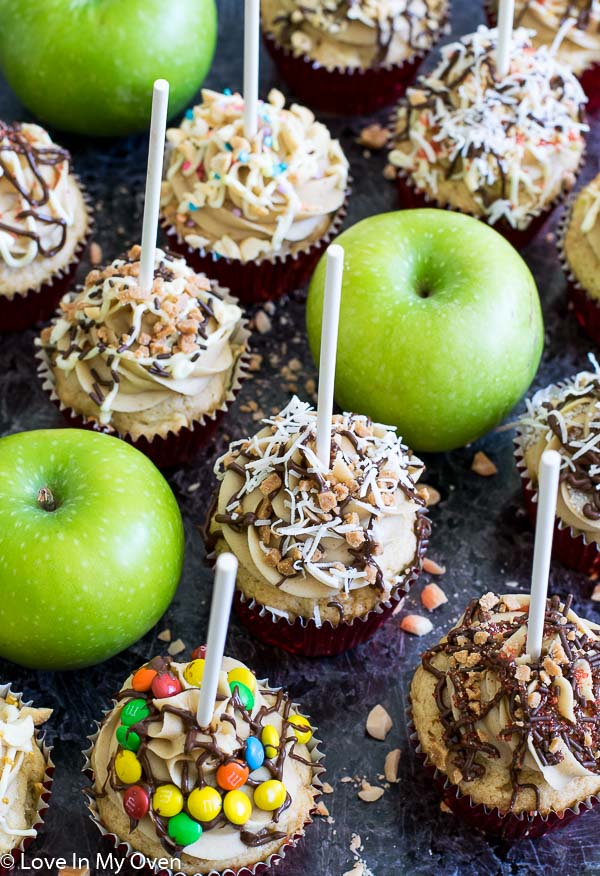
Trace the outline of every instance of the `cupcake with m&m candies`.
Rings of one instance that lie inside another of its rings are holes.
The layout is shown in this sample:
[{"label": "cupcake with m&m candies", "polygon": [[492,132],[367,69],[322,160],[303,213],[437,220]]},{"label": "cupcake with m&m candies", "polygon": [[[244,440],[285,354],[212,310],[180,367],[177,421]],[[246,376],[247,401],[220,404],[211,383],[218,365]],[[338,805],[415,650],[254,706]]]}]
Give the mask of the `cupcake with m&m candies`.
[{"label": "cupcake with m&m candies", "polygon": [[46,131],[36,124],[0,122],[0,333],[23,329],[49,316],[72,279],[87,242],[92,222],[91,211],[80,183],[72,171],[70,153],[54,143]]},{"label": "cupcake with m&m candies", "polygon": [[411,684],[412,738],[426,769],[450,809],[473,826],[508,839],[540,836],[598,805],[600,790],[600,713],[596,694],[600,680],[600,626],[578,616],[571,608],[571,596],[562,603],[558,596],[547,599],[541,657],[534,661],[526,652],[529,594],[496,595],[489,593],[471,601],[456,626],[424,655]]},{"label": "cupcake with m&m candies", "polygon": [[518,29],[512,33],[509,74],[499,80],[496,73],[497,31],[483,27],[442,49],[441,60],[431,73],[421,77],[399,105],[393,124],[393,146],[389,159],[397,169],[397,186],[404,206],[438,205],[470,214],[490,224],[517,246],[524,246],[536,233],[557,203],[572,189],[584,155],[586,126],[584,116],[586,96],[570,69],[557,61],[546,47],[534,48],[529,31]]},{"label": "cupcake with m&m candies", "polygon": [[258,638],[297,654],[314,656],[340,653],[368,639],[401,602],[419,573],[431,528],[416,483],[424,467],[404,445],[394,431],[363,416],[345,413],[333,417],[330,465],[324,468],[316,454],[316,413],[295,397],[280,414],[263,420],[263,427],[256,436],[233,443],[225,455],[217,461],[215,471],[220,482],[208,529],[209,545],[217,554],[227,550],[235,554],[239,562],[235,607],[241,619]]},{"label": "cupcake with m&m candies", "polygon": [[569,282],[569,294],[576,318],[591,338],[600,344],[600,174],[571,199],[567,207],[558,238],[559,253]]},{"label": "cupcake with m&m candies", "polygon": [[365,114],[390,104],[402,94],[427,53],[447,31],[450,7],[449,0],[361,0],[351,3],[343,3],[336,0],[318,0],[308,3],[291,0],[263,0],[261,13],[264,41],[283,78],[299,98],[308,105],[324,111],[345,114]]},{"label": "cupcake with m&m candies", "polygon": [[87,771],[93,783],[88,792],[91,817],[104,835],[126,848],[128,855],[149,859],[173,858],[173,869],[190,875],[229,872],[257,874],[282,859],[303,835],[320,790],[321,758],[310,722],[282,690],[270,688],[239,661],[225,657],[221,663],[215,707],[209,728],[198,726],[197,711],[204,670],[204,658],[199,656],[186,664],[157,657],[131,674],[125,682],[112,709],[105,716],[87,754]]},{"label": "cupcake with m&m candies", "polygon": [[348,163],[339,144],[307,108],[294,104],[286,110],[282,93],[272,89],[266,102],[260,101],[257,134],[248,140],[244,130],[244,100],[239,94],[202,91],[202,103],[187,112],[179,128],[168,129],[169,158],[161,198],[161,216],[171,248],[183,254],[192,266],[234,289],[243,303],[273,299],[303,286],[330,239],[341,229],[348,188]]}]

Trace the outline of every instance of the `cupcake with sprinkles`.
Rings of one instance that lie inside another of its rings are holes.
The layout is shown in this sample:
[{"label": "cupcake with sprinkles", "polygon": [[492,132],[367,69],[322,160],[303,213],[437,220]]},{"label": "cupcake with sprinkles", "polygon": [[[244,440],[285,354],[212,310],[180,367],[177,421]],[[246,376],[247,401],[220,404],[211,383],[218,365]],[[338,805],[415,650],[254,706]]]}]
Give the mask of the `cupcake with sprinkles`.
[{"label": "cupcake with sprinkles", "polygon": [[348,114],[364,114],[393,103],[404,91],[422,60],[448,29],[449,0],[356,0],[350,3],[339,0],[314,0],[308,3],[295,0],[262,0],[263,37],[282,77],[301,100],[312,107],[329,112]]},{"label": "cupcake with sprinkles", "polygon": [[575,196],[570,199],[558,238],[559,253],[569,282],[569,294],[577,320],[594,341],[600,345],[600,174]]},{"label": "cupcake with sprinkles", "polygon": [[81,290],[66,294],[51,325],[43,330],[37,342],[41,376],[45,387],[72,425],[97,429],[123,438],[145,452],[159,465],[164,466],[187,460],[208,440],[235,396],[245,373],[244,366],[248,335],[241,310],[234,299],[212,279],[194,272],[183,259],[156,249],[152,286],[145,292],[140,285],[140,247],[135,246],[104,268],[90,271]]},{"label": "cupcake with sprinkles", "polygon": [[477,32],[443,48],[441,60],[431,73],[420,78],[399,105],[393,124],[393,148],[388,158],[397,171],[397,183],[401,199],[406,206],[437,205],[470,214],[487,222],[518,246],[528,243],[557,204],[572,187],[584,155],[587,126],[584,118],[585,94],[570,69],[555,59],[545,45],[535,50],[529,31],[520,28],[513,31],[508,74],[499,78],[496,67],[498,32],[481,26]]},{"label": "cupcake with sprinkles", "polygon": [[55,144],[45,130],[37,125],[28,123],[8,123],[0,121],[0,332],[20,330],[50,316],[73,277],[87,242],[91,226],[91,212],[82,188],[72,171],[70,153]]},{"label": "cupcake with sprinkles", "polygon": [[553,547],[554,555],[571,568],[590,574],[600,569],[600,421],[600,369],[594,357],[589,355],[594,369],[582,372],[567,380],[538,391],[527,403],[527,411],[518,424],[516,439],[516,460],[521,475],[526,505],[532,521],[536,516],[538,486],[537,473],[542,453],[549,448],[559,452],[562,460],[561,475],[557,506],[557,516]]},{"label": "cupcake with sprinkles", "polygon": [[572,596],[562,602],[557,595],[547,599],[540,659],[532,659],[526,652],[530,596],[523,594],[498,596],[491,592],[470,602],[460,620],[436,646],[425,652],[411,684],[413,740],[428,772],[449,808],[472,825],[508,839],[540,836],[598,805],[600,790],[600,649],[599,626],[578,616],[571,607]]},{"label": "cupcake with sprinkles", "polygon": [[348,182],[348,164],[339,144],[307,108],[294,104],[286,110],[282,93],[272,89],[266,102],[259,101],[256,133],[247,137],[244,119],[244,100],[240,95],[203,90],[201,104],[187,111],[180,127],[167,131],[170,156],[161,195],[161,214],[171,248],[184,254],[190,264],[238,291],[242,302],[274,299],[305,284],[328,241],[339,231],[345,211]]},{"label": "cupcake with sprinkles", "polygon": [[363,416],[346,413],[333,417],[330,465],[324,466],[316,454],[316,415],[309,405],[294,398],[279,415],[263,420],[263,428],[252,438],[236,441],[217,462],[218,494],[208,527],[208,545],[214,552],[232,551],[240,561],[235,607],[242,620],[258,638],[294,653],[313,656],[339,653],[368,639],[402,601],[419,572],[431,528],[416,484],[424,466],[402,443],[394,431]]},{"label": "cupcake with sprinkles", "polygon": [[127,849],[128,855],[145,856],[148,860],[173,859],[172,869],[186,874],[259,873],[285,856],[303,835],[320,790],[321,759],[311,723],[282,689],[273,689],[238,661],[224,656],[220,668],[216,697],[208,727],[199,723],[198,711],[205,670],[206,648],[197,649],[191,662],[179,663],[157,657],[131,674],[117,696],[114,708],[106,714],[87,754],[88,770],[94,784],[89,792],[91,816],[103,834]]}]

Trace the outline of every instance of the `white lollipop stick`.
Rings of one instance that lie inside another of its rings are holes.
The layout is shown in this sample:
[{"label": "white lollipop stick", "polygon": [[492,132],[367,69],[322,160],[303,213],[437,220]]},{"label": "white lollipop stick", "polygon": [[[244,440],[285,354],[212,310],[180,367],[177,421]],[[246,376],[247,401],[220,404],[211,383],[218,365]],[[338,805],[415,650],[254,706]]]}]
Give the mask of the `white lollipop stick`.
[{"label": "white lollipop stick", "polygon": [[538,502],[531,587],[531,598],[529,612],[526,651],[534,662],[540,659],[542,645],[552,545],[554,530],[560,467],[560,454],[554,450],[546,450],[541,457],[538,479]]},{"label": "white lollipop stick", "polygon": [[326,255],[327,261],[323,310],[319,373],[317,419],[317,455],[324,469],[328,471],[330,464],[331,436],[339,318],[344,259],[344,249],[338,244],[333,244],[328,247]]},{"label": "white lollipop stick", "polygon": [[164,78],[154,81],[147,172],[144,207],[141,249],[140,287],[145,291],[150,291],[154,276],[154,265],[157,235],[166,128],[169,91],[169,84]]},{"label": "white lollipop stick", "polygon": [[221,669],[238,565],[236,557],[230,553],[222,553],[217,559],[210,615],[203,675],[197,711],[197,721],[201,728],[209,727],[214,713],[219,675]]},{"label": "white lollipop stick", "polygon": [[500,0],[498,16],[498,35],[496,63],[498,78],[502,79],[508,75],[510,64],[510,55],[514,18],[514,0]]},{"label": "white lollipop stick", "polygon": [[246,139],[251,140],[256,136],[258,125],[258,96],[259,62],[260,5],[260,0],[245,0],[244,23],[244,80],[243,85],[244,95],[244,132]]}]

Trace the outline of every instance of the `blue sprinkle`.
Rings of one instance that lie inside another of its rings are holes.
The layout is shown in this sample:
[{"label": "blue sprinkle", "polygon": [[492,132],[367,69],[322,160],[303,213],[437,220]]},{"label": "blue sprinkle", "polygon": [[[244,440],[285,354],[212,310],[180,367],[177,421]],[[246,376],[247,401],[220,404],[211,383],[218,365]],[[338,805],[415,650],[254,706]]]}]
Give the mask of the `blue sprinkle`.
[{"label": "blue sprinkle", "polygon": [[226,150],[232,152],[233,150],[233,148],[231,144],[227,142],[225,145]]},{"label": "blue sprinkle", "polygon": [[212,256],[213,254],[213,259],[216,261],[220,260],[221,256],[222,255],[218,253],[213,251]]},{"label": "blue sprinkle", "polygon": [[193,109],[187,109],[185,113],[185,118],[190,120],[194,118],[194,114]]},{"label": "blue sprinkle", "polygon": [[274,167],[273,172],[274,174],[278,174],[282,173],[286,171],[288,167],[287,163],[283,162],[280,163]]},{"label": "blue sprinkle", "polygon": [[248,152],[244,151],[241,151],[238,155],[238,161],[241,163],[245,163],[249,161],[249,156]]},{"label": "blue sprinkle", "polygon": [[215,172],[214,174],[214,178],[218,180],[222,179],[221,178],[220,174],[219,174]]},{"label": "blue sprinkle", "polygon": [[266,136],[263,141],[265,146],[269,148],[272,147],[273,141],[272,137],[270,136]]},{"label": "blue sprinkle", "polygon": [[198,210],[199,208],[198,206],[191,202],[188,202],[188,209],[193,212],[194,211]]},{"label": "blue sprinkle", "polygon": [[225,88],[224,90],[224,94],[228,96],[231,96],[232,94],[232,90],[229,88]]}]

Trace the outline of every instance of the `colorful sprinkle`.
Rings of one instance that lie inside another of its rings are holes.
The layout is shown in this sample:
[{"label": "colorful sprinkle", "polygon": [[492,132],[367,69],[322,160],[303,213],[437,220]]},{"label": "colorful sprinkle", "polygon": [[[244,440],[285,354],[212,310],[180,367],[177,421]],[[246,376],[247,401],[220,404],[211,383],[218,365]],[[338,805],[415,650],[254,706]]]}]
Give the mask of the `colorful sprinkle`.
[{"label": "colorful sprinkle", "polygon": [[188,201],[188,209],[192,212],[196,211],[200,208],[197,205],[190,201],[189,203]]},{"label": "colorful sprinkle", "polygon": [[185,113],[185,118],[190,120],[194,118],[194,114],[193,109],[187,109]]},{"label": "colorful sprinkle", "polygon": [[182,171],[188,171],[191,166],[191,162],[188,160],[187,160],[182,163]]},{"label": "colorful sprinkle", "polygon": [[229,88],[225,88],[224,90],[224,94],[228,96],[231,96],[232,94],[232,90]]}]

